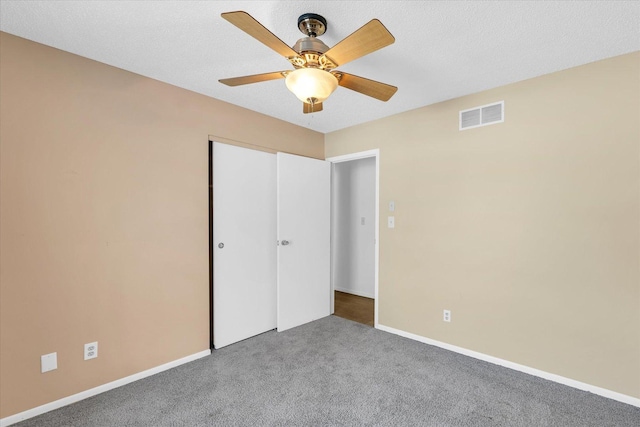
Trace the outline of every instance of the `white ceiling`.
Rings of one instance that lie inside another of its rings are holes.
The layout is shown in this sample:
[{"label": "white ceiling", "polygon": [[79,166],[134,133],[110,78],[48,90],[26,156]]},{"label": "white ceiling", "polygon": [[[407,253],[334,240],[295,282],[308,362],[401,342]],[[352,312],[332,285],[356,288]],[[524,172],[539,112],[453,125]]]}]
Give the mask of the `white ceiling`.
[{"label": "white ceiling", "polygon": [[[446,100],[625,53],[640,50],[640,2],[636,1],[66,1],[0,0],[0,30],[222,100],[324,133]],[[340,87],[324,104],[324,112],[303,115],[301,103],[286,89],[283,79],[237,87],[228,87],[219,83],[217,79],[291,69],[286,60],[220,17],[221,12],[245,10],[281,39],[291,45],[304,35],[297,30],[297,16],[310,12],[323,15],[328,20],[328,31],[320,38],[330,47],[373,18],[378,18],[396,38],[396,43],[337,69],[399,87],[397,94],[385,103]]]}]

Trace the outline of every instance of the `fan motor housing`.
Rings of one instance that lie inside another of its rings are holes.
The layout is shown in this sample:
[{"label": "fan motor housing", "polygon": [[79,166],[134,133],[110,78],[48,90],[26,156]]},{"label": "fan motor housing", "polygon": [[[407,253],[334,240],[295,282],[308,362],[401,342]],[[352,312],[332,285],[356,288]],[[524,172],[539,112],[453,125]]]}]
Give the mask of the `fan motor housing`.
[{"label": "fan motor housing", "polygon": [[300,54],[306,52],[312,52],[322,54],[329,50],[329,47],[320,40],[315,37],[306,37],[299,39],[293,47],[293,50]]}]

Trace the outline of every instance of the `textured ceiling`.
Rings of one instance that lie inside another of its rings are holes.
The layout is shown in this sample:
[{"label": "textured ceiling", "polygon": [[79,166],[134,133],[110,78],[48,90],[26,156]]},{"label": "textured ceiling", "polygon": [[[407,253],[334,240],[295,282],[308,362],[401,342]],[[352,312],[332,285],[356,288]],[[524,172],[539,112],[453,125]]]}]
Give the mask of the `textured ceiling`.
[{"label": "textured ceiling", "polygon": [[[640,2],[628,1],[272,1],[27,1],[1,0],[0,5],[0,30],[257,111],[293,123],[325,133],[434,103],[640,49]],[[399,92],[385,103],[340,87],[324,104],[324,111],[303,116],[300,102],[286,89],[283,79],[238,87],[226,87],[217,79],[290,69],[286,60],[220,17],[220,12],[245,10],[290,46],[303,36],[297,29],[297,17],[303,13],[311,12],[323,15],[328,20],[328,31],[320,38],[330,47],[375,17],[380,19],[396,39],[396,43],[337,69],[397,86]]]}]

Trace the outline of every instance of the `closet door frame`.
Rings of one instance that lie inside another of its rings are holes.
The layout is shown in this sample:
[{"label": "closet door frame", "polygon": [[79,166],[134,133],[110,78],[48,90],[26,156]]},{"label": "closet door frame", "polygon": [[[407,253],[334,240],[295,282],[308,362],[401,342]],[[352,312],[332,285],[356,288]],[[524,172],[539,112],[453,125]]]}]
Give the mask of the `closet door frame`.
[{"label": "closet door frame", "polygon": [[[214,234],[214,169],[214,161],[213,157],[214,143],[218,143],[225,144],[251,150],[255,150],[275,155],[278,153],[288,154],[292,154],[297,157],[306,158],[297,154],[281,152],[265,147],[228,140],[210,135],[208,147],[209,149],[208,157],[209,163],[208,167],[209,177],[209,267],[209,314],[210,346],[211,350],[215,350],[214,339],[215,322],[214,301],[215,288],[214,290],[215,267],[214,258],[218,249]],[[331,292],[331,285],[328,277],[330,274],[329,267],[327,267],[327,293]],[[327,181],[327,185],[330,189],[330,173],[326,175]],[[306,159],[312,159],[321,162],[327,162],[323,160],[310,157]],[[330,231],[329,226],[327,226],[327,239],[330,237]],[[330,314],[330,307],[328,303],[326,316]],[[331,207],[327,204],[327,216]],[[331,252],[328,246],[326,251]],[[329,223],[329,217],[326,222]]]}]

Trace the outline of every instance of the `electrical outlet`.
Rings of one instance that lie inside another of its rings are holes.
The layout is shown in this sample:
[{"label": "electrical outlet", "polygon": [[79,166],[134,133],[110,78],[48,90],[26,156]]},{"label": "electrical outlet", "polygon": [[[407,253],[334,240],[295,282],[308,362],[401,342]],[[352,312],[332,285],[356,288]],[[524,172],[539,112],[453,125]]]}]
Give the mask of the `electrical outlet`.
[{"label": "electrical outlet", "polygon": [[41,356],[41,373],[43,373],[51,371],[57,369],[57,352],[56,352],[44,355]]},{"label": "electrical outlet", "polygon": [[443,321],[447,322],[451,322],[451,311],[449,310],[444,310],[443,313]]},{"label": "electrical outlet", "polygon": [[84,345],[84,360],[88,360],[90,359],[97,358],[98,356],[98,342],[91,342],[93,343],[88,343]]}]

